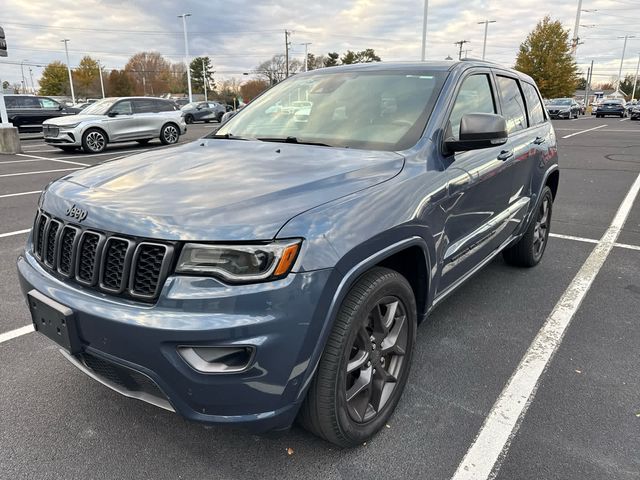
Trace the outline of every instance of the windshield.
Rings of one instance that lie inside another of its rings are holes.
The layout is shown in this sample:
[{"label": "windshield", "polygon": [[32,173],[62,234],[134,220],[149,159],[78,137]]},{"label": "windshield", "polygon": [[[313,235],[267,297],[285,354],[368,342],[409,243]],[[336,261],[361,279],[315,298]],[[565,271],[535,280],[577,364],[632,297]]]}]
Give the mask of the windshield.
[{"label": "windshield", "polygon": [[82,114],[105,115],[109,109],[118,99],[114,99],[110,98],[101,100],[89,105],[82,110]]},{"label": "windshield", "polygon": [[197,106],[200,102],[191,102],[193,103],[188,103],[180,108],[182,109],[180,110],[184,110],[193,109],[197,107]]},{"label": "windshield", "polygon": [[317,73],[295,76],[279,84],[252,102],[246,108],[217,131],[215,137],[223,136],[298,143],[312,143],[353,148],[394,151],[409,148],[417,142],[425,127],[445,78],[446,72],[408,71],[350,71],[346,72]]},{"label": "windshield", "polygon": [[563,98],[559,98],[561,99],[555,99],[550,102],[551,104],[558,105],[571,105],[572,102],[571,99]]},{"label": "windshield", "polygon": [[620,100],[608,100],[602,103],[605,105],[621,105],[622,103],[622,101]]}]

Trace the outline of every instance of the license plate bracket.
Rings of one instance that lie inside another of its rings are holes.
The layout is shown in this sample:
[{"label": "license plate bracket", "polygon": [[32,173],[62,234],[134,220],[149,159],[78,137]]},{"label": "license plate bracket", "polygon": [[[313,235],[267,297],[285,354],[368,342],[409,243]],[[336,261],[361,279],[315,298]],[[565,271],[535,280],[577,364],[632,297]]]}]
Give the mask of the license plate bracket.
[{"label": "license plate bracket", "polygon": [[55,301],[35,290],[30,290],[27,295],[30,309],[35,330],[43,334],[63,347],[72,354],[80,353],[81,349],[81,344],[77,330],[73,311],[69,308]]}]

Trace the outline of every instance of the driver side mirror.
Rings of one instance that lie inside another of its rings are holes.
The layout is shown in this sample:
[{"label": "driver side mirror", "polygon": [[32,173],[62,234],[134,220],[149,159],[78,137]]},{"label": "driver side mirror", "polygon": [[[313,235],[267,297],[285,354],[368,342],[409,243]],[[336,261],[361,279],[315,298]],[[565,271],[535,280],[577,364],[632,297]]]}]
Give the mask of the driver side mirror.
[{"label": "driver side mirror", "polygon": [[117,116],[118,114],[119,113],[115,111],[111,111],[107,113],[107,116],[112,118]]},{"label": "driver side mirror", "polygon": [[444,144],[447,152],[451,153],[462,151],[481,149],[503,145],[507,142],[508,136],[506,121],[501,115],[485,113],[470,113],[462,116],[460,124],[460,130],[459,141],[452,137],[446,138]]}]

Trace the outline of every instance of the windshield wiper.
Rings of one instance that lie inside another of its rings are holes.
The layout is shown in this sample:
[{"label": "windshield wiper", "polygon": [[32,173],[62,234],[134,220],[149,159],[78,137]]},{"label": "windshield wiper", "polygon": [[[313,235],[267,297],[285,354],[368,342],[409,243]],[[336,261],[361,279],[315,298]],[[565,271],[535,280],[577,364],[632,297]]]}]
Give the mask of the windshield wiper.
[{"label": "windshield wiper", "polygon": [[333,145],[328,144],[320,142],[304,141],[300,141],[297,137],[293,136],[289,136],[285,137],[257,137],[257,140],[262,141],[268,142],[283,143],[289,143],[306,145],[325,146],[329,147],[333,147]]}]

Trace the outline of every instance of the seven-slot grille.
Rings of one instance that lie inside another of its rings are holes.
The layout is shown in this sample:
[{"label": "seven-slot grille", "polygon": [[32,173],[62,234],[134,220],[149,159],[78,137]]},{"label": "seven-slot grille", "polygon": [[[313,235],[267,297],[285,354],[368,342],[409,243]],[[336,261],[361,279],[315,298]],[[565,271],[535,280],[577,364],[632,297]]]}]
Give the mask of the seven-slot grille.
[{"label": "seven-slot grille", "polygon": [[39,211],[34,223],[33,244],[33,252],[36,258],[50,271],[57,273],[82,285],[109,293],[152,302],[157,296],[165,280],[171,262],[173,246],[154,242],[142,241],[110,233],[81,228],[75,225],[68,224]]}]

